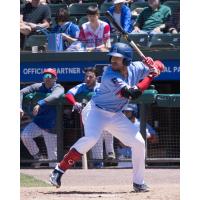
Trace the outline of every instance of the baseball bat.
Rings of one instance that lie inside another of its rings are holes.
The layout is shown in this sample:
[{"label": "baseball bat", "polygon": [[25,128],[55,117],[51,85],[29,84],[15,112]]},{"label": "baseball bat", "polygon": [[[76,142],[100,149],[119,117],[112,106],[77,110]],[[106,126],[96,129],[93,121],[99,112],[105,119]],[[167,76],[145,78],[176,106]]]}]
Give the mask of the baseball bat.
[{"label": "baseball bat", "polygon": [[106,11],[105,15],[107,18],[113,25],[122,35],[126,41],[128,41],[130,46],[135,50],[142,59],[143,61],[146,57],[145,56],[133,41],[128,37],[128,33],[124,31],[122,27],[117,23],[109,11]]}]

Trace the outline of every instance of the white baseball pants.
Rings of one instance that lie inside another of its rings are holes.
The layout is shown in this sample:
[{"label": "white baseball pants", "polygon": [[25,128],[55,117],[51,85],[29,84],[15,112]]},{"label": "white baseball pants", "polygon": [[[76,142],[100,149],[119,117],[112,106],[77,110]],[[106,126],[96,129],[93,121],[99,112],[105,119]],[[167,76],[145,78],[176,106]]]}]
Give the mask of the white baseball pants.
[{"label": "white baseball pants", "polygon": [[[44,130],[39,127],[33,122],[31,122],[25,127],[21,135],[21,138],[24,144],[32,156],[37,154],[39,151],[39,149],[36,143],[33,139],[34,138],[39,136],[43,136],[46,145],[48,158],[50,160],[56,160],[57,158],[57,135],[55,134],[50,133]],[[55,166],[55,163],[49,163],[50,168]]]},{"label": "white baseball pants", "polygon": [[79,139],[71,148],[75,148],[79,152],[83,154],[90,150],[97,142],[101,136],[103,130],[107,130],[111,133],[123,143],[127,146],[131,147],[134,152],[134,156],[132,156],[132,162],[134,167],[133,176],[133,182],[139,184],[144,184],[145,155],[145,143],[143,138],[139,130],[139,126],[135,125],[121,112],[114,113],[106,111],[95,106],[94,102],[90,101],[83,110],[82,113],[83,122],[84,124],[85,136]]}]

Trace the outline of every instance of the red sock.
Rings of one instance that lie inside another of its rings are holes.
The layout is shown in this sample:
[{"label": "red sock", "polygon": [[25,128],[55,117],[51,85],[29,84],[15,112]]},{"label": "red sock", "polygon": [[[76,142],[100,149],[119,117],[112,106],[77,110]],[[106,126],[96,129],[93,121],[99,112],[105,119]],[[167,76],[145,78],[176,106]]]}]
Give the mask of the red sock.
[{"label": "red sock", "polygon": [[83,154],[81,154],[73,148],[74,149],[72,149],[66,154],[65,155],[63,159],[59,164],[58,166],[61,170],[65,171],[70,168],[71,168],[71,166],[75,164],[75,162],[80,160],[82,155]]}]

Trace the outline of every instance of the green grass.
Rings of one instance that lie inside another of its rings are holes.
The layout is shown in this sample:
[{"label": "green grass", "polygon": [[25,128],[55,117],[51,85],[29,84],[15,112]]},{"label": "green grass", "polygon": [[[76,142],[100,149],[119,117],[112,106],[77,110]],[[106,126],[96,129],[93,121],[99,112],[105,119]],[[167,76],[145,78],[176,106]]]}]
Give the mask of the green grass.
[{"label": "green grass", "polygon": [[32,176],[27,175],[22,173],[20,173],[20,187],[48,187],[51,185],[43,181],[37,179]]}]

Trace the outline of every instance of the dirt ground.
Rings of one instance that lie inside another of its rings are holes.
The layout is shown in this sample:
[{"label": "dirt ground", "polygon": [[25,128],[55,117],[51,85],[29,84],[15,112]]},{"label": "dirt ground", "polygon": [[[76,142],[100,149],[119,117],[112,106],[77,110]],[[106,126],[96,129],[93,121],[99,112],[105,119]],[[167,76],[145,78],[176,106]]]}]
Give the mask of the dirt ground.
[{"label": "dirt ground", "polygon": [[[51,187],[44,187],[30,188],[22,187],[20,190],[21,200],[94,200],[98,199],[101,200],[109,200],[107,199],[116,200],[180,200],[180,194],[179,196],[180,189],[179,181],[180,179],[179,175],[180,169],[146,169],[145,174],[145,178],[146,182],[150,188],[150,192],[144,193],[136,193],[132,192],[132,169],[113,169],[83,170],[79,170],[75,169],[73,170],[68,170],[64,175],[62,179],[62,186],[58,189]],[[31,175],[48,183],[49,175],[52,170],[46,169],[39,169],[35,170],[27,169],[22,169],[21,172],[25,174]]]}]

